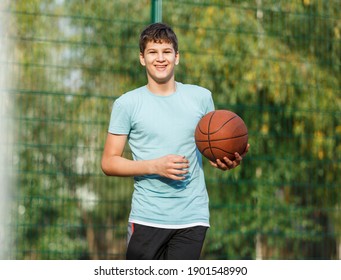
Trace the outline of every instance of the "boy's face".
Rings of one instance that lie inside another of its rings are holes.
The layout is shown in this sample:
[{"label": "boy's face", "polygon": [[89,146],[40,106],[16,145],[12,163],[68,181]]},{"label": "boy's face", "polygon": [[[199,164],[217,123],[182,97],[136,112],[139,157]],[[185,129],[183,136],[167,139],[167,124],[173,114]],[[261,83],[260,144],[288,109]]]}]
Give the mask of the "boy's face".
[{"label": "boy's face", "polygon": [[166,83],[174,77],[174,68],[179,62],[179,53],[176,53],[171,43],[163,42],[159,43],[151,41],[147,43],[144,53],[140,53],[140,63],[146,68],[148,79],[151,79],[158,83]]}]

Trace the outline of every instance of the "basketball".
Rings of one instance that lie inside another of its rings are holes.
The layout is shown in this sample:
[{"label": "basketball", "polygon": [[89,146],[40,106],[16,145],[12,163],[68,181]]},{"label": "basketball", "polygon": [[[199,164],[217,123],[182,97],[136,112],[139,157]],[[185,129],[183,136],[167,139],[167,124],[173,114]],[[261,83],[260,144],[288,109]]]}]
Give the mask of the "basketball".
[{"label": "basketball", "polygon": [[241,156],[244,152],[248,143],[248,130],[243,120],[238,115],[231,111],[225,110],[215,110],[205,115],[198,123],[195,132],[195,140],[198,150],[208,159],[214,162],[218,159],[222,160],[225,156],[231,160],[235,159],[234,153],[238,152]]}]

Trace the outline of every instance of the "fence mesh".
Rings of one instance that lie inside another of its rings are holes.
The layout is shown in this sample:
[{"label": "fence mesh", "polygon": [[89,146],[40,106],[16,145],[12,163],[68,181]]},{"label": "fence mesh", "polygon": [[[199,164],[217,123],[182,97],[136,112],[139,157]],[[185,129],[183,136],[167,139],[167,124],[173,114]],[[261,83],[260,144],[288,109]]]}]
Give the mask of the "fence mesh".
[{"label": "fence mesh", "polygon": [[[211,90],[217,108],[235,111],[243,118],[248,127],[251,147],[241,166],[230,172],[215,170],[204,160],[207,186],[210,198],[211,224],[202,253],[202,259],[341,259],[341,140],[341,96],[340,92],[341,62],[341,6],[339,1],[306,0],[302,1],[242,0],[215,1],[195,0],[177,1],[163,0],[162,5],[163,21],[171,25],[178,35],[181,61],[175,77],[181,82],[198,84]],[[145,72],[138,60],[138,36],[143,27],[151,22],[152,1],[101,1],[29,0],[11,2],[1,10],[1,14],[10,17],[5,40],[12,47],[2,62],[12,79],[0,91],[10,93],[15,103],[14,151],[12,159],[16,178],[15,191],[12,198],[11,230],[13,234],[11,259],[124,259],[126,243],[126,228],[133,188],[131,178],[106,177],[101,170],[100,163],[113,101],[125,92],[146,83]],[[124,155],[130,157],[129,146]]]}]

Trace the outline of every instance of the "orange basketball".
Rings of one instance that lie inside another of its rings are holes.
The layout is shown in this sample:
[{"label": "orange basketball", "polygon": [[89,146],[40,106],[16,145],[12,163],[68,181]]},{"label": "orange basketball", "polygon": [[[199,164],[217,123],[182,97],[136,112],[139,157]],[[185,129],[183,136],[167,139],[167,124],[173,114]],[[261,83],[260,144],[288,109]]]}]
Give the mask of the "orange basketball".
[{"label": "orange basketball", "polygon": [[237,152],[241,155],[243,154],[248,143],[248,130],[243,120],[238,115],[231,111],[225,110],[215,110],[205,115],[198,123],[195,132],[195,139],[197,147],[202,154],[203,155],[210,160],[215,162],[218,159],[222,160],[224,157],[228,157],[231,161],[235,159],[234,153]]}]

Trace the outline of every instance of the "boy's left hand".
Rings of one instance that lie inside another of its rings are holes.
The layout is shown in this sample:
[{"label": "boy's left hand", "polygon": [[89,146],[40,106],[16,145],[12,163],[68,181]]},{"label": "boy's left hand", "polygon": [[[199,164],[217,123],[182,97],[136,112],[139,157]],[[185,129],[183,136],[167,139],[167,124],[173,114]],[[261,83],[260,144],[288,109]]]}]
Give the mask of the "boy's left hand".
[{"label": "boy's left hand", "polygon": [[212,166],[219,169],[224,171],[233,169],[234,168],[240,165],[241,161],[248,151],[250,146],[248,143],[247,146],[243,154],[242,155],[238,155],[240,154],[236,152],[235,155],[235,160],[231,160],[226,157],[223,158],[223,162],[219,159],[216,160],[216,162],[210,161],[209,161]]}]

